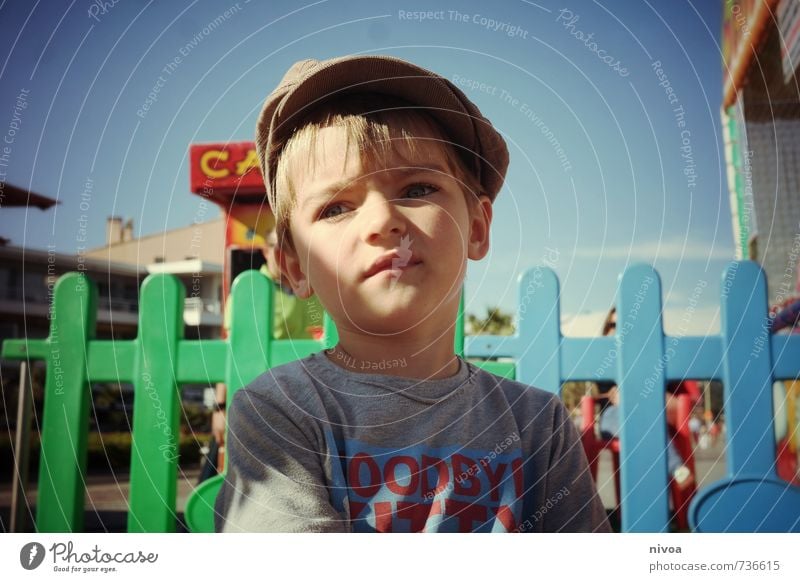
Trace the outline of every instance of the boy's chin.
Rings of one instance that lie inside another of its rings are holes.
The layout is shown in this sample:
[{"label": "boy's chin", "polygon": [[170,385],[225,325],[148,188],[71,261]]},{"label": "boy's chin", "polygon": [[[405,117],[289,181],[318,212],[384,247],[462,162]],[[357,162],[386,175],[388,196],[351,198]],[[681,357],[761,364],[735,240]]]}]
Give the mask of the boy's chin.
[{"label": "boy's chin", "polygon": [[370,305],[367,313],[362,310],[359,327],[367,332],[381,335],[398,334],[413,330],[426,320],[425,314],[418,305],[389,303],[380,305]]},{"label": "boy's chin", "polygon": [[345,307],[340,303],[338,307],[339,317],[347,322],[347,327],[364,333],[385,336],[413,332],[421,326],[429,325],[434,317],[443,315],[444,302],[442,298],[435,298],[433,294],[419,289],[398,287],[394,289],[367,294],[359,293],[349,297],[346,303],[351,307]]}]

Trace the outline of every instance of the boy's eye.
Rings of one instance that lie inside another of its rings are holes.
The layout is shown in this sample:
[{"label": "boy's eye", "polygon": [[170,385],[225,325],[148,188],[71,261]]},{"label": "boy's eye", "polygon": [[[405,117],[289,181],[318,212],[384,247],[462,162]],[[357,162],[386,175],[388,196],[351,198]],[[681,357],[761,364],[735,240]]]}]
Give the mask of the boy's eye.
[{"label": "boy's eye", "polygon": [[[425,183],[417,183],[409,186],[406,190],[406,194],[411,198],[416,198],[432,194],[440,189],[433,185]],[[342,216],[346,210],[341,203],[334,203],[322,209],[317,217],[321,220],[325,220],[334,221]]]},{"label": "boy's eye", "polygon": [[[430,184],[422,183],[417,183],[419,184],[414,184],[409,187],[406,192],[408,194],[416,192],[424,191],[426,188],[431,190],[430,194],[435,193],[433,192],[439,191],[437,187]],[[421,195],[425,195],[424,193]]]},{"label": "boy's eye", "polygon": [[323,209],[320,213],[319,218],[322,219],[334,219],[341,216],[341,212],[337,213],[332,213],[329,211],[342,207],[342,205],[338,203],[337,204],[333,204]]}]

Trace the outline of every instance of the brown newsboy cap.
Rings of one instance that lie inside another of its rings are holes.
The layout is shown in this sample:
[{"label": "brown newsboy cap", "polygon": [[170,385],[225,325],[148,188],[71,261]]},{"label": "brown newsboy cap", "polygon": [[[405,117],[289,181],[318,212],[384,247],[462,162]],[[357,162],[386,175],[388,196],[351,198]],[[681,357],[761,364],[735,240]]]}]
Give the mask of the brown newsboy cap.
[{"label": "brown newsboy cap", "polygon": [[270,205],[275,208],[274,180],[278,157],[288,138],[302,122],[303,117],[324,100],[350,93],[380,93],[398,97],[423,110],[438,122],[452,141],[466,150],[473,163],[472,168],[487,195],[494,201],[505,179],[509,158],[506,142],[461,90],[448,80],[428,70],[396,57],[377,55],[351,55],[322,61],[307,59],[294,63],[286,73],[276,89],[267,97],[257,121],[256,146]]}]

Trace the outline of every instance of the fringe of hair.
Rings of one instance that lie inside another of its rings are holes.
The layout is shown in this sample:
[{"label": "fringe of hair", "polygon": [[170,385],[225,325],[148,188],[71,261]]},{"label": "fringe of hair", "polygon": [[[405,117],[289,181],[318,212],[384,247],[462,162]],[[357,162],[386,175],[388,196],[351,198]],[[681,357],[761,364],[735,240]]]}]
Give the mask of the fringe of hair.
[{"label": "fringe of hair", "polygon": [[[326,101],[304,117],[302,126],[291,135],[282,148],[276,166],[274,188],[276,194],[275,209],[277,245],[294,247],[289,226],[291,214],[297,203],[296,191],[291,178],[292,170],[312,171],[318,154],[316,146],[321,128],[339,126],[345,128],[347,148],[342,170],[346,167],[351,150],[357,151],[368,168],[386,168],[391,154],[396,153],[403,158],[416,159],[421,143],[423,148],[433,143],[442,148],[447,163],[455,178],[461,182],[469,206],[473,210],[481,193],[481,185],[463,157],[471,154],[449,140],[437,122],[424,111],[410,108],[408,102],[392,96],[376,94],[351,94]],[[426,129],[428,134],[435,136],[435,141],[416,136]],[[300,165],[304,159],[305,167]]]}]

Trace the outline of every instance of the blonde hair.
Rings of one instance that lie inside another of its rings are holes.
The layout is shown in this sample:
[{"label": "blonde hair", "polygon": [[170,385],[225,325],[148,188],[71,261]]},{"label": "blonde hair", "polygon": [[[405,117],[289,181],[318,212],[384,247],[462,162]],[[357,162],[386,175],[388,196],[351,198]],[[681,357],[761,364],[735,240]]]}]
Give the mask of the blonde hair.
[{"label": "blonde hair", "polygon": [[[276,233],[278,247],[288,246],[294,248],[290,227],[291,214],[297,203],[296,191],[291,178],[292,162],[305,156],[305,172],[309,171],[313,165],[317,141],[321,128],[337,126],[344,127],[346,134],[346,149],[343,170],[347,163],[351,144],[355,144],[365,163],[373,167],[387,167],[389,156],[404,151],[413,158],[422,142],[424,147],[431,143],[441,148],[448,166],[464,191],[468,208],[472,211],[476,208],[482,187],[468,161],[473,154],[449,140],[443,130],[433,118],[420,109],[409,109],[409,103],[393,96],[370,93],[346,95],[328,100],[309,113],[303,120],[303,125],[295,130],[280,151],[275,170],[275,180],[272,186],[275,197],[273,212],[276,219]],[[426,129],[433,139],[414,135]]]}]

